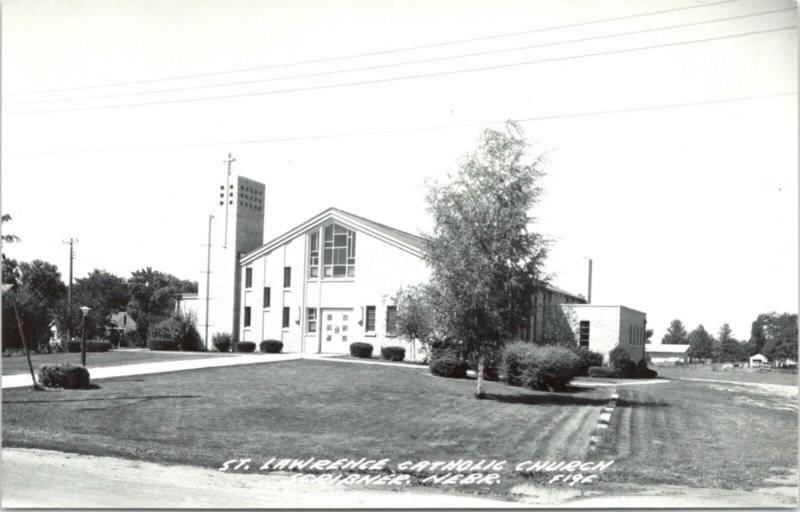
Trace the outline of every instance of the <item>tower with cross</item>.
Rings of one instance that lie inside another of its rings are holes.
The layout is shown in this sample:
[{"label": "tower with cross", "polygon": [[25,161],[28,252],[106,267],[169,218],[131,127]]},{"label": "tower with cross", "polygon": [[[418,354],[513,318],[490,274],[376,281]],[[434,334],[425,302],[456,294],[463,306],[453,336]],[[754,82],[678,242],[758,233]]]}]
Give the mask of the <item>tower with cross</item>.
[{"label": "tower with cross", "polygon": [[203,255],[206,269],[200,279],[197,314],[197,327],[203,338],[208,331],[208,339],[203,339],[207,348],[213,348],[212,340],[215,333],[229,333],[237,341],[240,323],[240,305],[243,285],[240,267],[238,263],[241,256],[263,245],[265,196],[266,189],[263,183],[232,173],[232,164],[237,160],[229,153],[223,162],[226,166],[226,173],[217,181],[213,197],[213,213],[208,240],[209,247],[204,247]]}]

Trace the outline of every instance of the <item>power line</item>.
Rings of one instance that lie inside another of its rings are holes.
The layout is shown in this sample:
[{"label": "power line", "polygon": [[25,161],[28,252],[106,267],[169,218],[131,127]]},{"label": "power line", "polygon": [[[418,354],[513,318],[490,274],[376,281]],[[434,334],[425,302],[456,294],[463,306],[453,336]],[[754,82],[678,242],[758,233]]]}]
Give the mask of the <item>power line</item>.
[{"label": "power line", "polygon": [[[7,154],[15,155],[38,154],[63,154],[74,153],[158,150],[169,149],[235,145],[277,143],[310,140],[316,140],[411,133],[425,131],[436,131],[502,124],[504,120],[415,128],[317,135],[229,141],[132,147],[68,150],[21,152],[8,152]],[[631,113],[676,108],[718,104],[774,98],[796,95],[796,91],[772,94],[748,96],[701,101],[626,108],[533,117],[520,118],[514,119],[521,123],[593,116],[626,113]]]},{"label": "power line", "polygon": [[166,89],[77,97],[26,101],[5,103],[9,106],[91,100],[164,93],[254,84],[302,78],[306,78],[380,69],[466,58],[490,55],[581,42],[640,34],[742,19],[789,11],[795,11],[797,8],[790,7],[762,12],[660,27],[559,41],[554,42],[462,54],[385,64],[344,69],[251,80],[181,87]]},{"label": "power line", "polygon": [[561,57],[550,58],[482,67],[464,69],[378,79],[286,89],[194,98],[157,101],[88,107],[77,107],[57,109],[27,111],[9,112],[6,115],[51,113],[110,109],[195,102],[290,93],[306,91],[338,88],[362,85],[369,85],[390,82],[452,75],[517,67],[538,64],[625,53],[708,42],[796,29],[795,25],[777,28],[760,30],[737,34],[654,45]]},{"label": "power line", "polygon": [[310,60],[238,69],[142,80],[110,83],[97,85],[47,89],[23,92],[17,92],[7,93],[7,95],[21,95],[91,89],[186,79],[280,68],[359,58],[445,46],[525,35],[535,33],[623,20],[707,7],[735,2],[740,0],[722,0],[699,5],[694,5],[602,19],[534,29],[523,31],[434,43],[416,46],[406,47],[333,57],[312,59]]}]

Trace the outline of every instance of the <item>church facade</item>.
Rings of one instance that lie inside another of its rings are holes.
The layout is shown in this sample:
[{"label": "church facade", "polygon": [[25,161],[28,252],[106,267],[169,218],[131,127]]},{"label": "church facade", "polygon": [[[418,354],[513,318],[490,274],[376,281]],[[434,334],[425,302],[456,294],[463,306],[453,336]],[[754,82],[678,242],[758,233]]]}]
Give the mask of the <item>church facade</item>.
[{"label": "church facade", "polygon": [[[204,250],[205,270],[200,277],[198,295],[185,295],[179,303],[178,309],[196,316],[199,331],[207,348],[211,351],[215,333],[229,333],[234,341],[277,340],[283,342],[285,352],[345,354],[354,341],[371,343],[376,354],[385,346],[404,346],[409,359],[415,356],[409,343],[398,336],[396,296],[402,288],[427,282],[431,273],[424,260],[424,242],[422,238],[337,208],[329,208],[268,242],[263,243],[265,184],[240,176],[229,175],[216,186],[214,195],[215,211],[209,218],[208,242]],[[645,314],[624,307],[625,315],[619,314],[620,309],[587,304],[582,296],[547,286],[537,291],[533,298],[533,311],[524,313],[528,322],[518,335],[521,340],[541,342],[558,318],[569,317],[575,343],[606,354],[616,345],[625,346],[635,361],[643,356],[642,340],[646,321]]]},{"label": "church facade", "polygon": [[239,264],[242,273],[239,340],[259,342],[266,339],[282,340],[286,352],[327,353],[347,353],[351,342],[361,341],[371,343],[378,352],[381,346],[406,344],[397,336],[395,296],[402,287],[426,282],[429,274],[422,257],[422,238],[412,235],[335,208],[329,208],[284,234],[242,257]]}]

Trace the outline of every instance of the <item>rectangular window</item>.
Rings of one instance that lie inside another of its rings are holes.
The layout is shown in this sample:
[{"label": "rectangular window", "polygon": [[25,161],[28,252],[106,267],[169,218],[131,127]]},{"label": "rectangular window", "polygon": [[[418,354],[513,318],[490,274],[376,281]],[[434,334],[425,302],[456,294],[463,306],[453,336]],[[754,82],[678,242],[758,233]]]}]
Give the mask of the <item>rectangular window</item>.
[{"label": "rectangular window", "polygon": [[386,315],[386,336],[397,336],[397,310],[396,306],[387,306]]},{"label": "rectangular window", "polygon": [[629,325],[629,344],[632,344],[633,338],[633,326],[631,325]]},{"label": "rectangular window", "polygon": [[251,307],[247,306],[244,309],[244,327],[249,327],[251,324]]},{"label": "rectangular window", "polygon": [[285,328],[289,328],[290,318],[290,308],[288,307],[283,307],[282,316],[282,328],[287,329]]},{"label": "rectangular window", "polygon": [[317,308],[307,308],[307,333],[315,333],[317,330]]},{"label": "rectangular window", "polygon": [[366,311],[365,328],[366,332],[375,332],[375,306],[367,306]]},{"label": "rectangular window", "polygon": [[309,278],[315,278],[319,277],[319,233],[315,231],[309,235]]},{"label": "rectangular window", "polygon": [[245,275],[245,288],[251,288],[252,286],[252,268],[249,267],[244,270],[246,270]]},{"label": "rectangular window", "polygon": [[264,287],[263,294],[263,307],[265,308],[269,308],[271,303],[271,291],[270,287]]},{"label": "rectangular window", "polygon": [[330,224],[324,228],[323,274],[325,278],[337,278],[354,277],[355,271],[355,232],[337,224]]},{"label": "rectangular window", "polygon": [[587,347],[589,346],[590,334],[590,321],[580,321],[579,334],[579,338],[580,346]]},{"label": "rectangular window", "polygon": [[283,288],[287,288],[291,287],[291,267],[284,267],[283,284]]}]

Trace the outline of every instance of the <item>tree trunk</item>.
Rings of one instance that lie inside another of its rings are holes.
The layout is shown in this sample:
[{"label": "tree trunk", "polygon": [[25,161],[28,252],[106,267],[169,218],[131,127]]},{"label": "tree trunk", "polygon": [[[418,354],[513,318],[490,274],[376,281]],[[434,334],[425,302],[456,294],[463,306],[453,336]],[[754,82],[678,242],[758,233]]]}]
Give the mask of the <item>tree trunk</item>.
[{"label": "tree trunk", "polygon": [[484,356],[480,355],[478,363],[477,372],[477,379],[476,398],[481,399],[485,397],[483,389],[484,367]]}]

